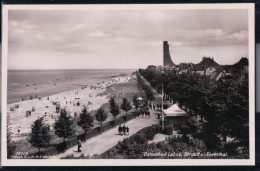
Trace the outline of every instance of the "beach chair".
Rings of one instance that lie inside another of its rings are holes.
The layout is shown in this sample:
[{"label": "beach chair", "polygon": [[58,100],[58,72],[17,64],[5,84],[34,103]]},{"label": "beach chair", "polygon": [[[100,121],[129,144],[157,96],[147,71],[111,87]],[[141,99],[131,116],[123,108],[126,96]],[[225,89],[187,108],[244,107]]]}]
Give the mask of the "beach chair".
[{"label": "beach chair", "polygon": [[15,111],[15,109],[16,108],[12,107],[11,106],[10,111]]},{"label": "beach chair", "polygon": [[56,113],[59,113],[60,111],[60,103],[56,103]]}]

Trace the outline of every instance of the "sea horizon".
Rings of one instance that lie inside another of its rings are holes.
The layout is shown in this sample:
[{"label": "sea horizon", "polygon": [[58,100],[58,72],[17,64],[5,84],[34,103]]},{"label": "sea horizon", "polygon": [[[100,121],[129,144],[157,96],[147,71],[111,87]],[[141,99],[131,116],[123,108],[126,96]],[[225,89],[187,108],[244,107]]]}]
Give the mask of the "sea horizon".
[{"label": "sea horizon", "polygon": [[8,70],[8,77],[7,104],[10,104],[18,102],[31,96],[40,96],[44,97],[60,93],[66,91],[80,88],[85,85],[93,85],[97,83],[102,81],[106,81],[110,79],[114,76],[118,76],[126,74],[130,74],[134,72],[134,69],[68,69],[42,70],[44,69],[35,70]]},{"label": "sea horizon", "polygon": [[123,69],[117,68],[110,68],[112,69],[106,68],[104,68],[100,69],[97,68],[93,69],[7,69],[7,71],[22,71],[20,70],[24,71],[28,71],[41,70],[45,71],[50,70],[137,70],[140,68],[121,68]]}]

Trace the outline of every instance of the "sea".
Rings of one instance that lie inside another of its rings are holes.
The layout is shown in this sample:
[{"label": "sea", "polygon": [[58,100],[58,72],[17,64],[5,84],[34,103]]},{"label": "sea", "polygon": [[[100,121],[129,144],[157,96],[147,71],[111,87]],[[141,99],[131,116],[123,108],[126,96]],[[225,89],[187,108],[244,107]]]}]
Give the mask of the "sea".
[{"label": "sea", "polygon": [[7,101],[8,104],[10,104],[21,101],[23,97],[24,98],[37,95],[43,97],[48,96],[62,92],[74,89],[78,89],[84,86],[89,85],[94,85],[94,84],[109,80],[113,77],[127,75],[133,73],[136,69],[87,69],[85,70],[8,70]]}]

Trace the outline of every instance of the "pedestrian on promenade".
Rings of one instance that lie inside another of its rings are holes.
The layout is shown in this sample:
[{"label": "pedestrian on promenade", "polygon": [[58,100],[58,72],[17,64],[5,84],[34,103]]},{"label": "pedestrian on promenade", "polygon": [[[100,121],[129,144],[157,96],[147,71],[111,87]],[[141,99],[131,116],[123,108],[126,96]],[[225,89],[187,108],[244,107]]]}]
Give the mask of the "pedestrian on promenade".
[{"label": "pedestrian on promenade", "polygon": [[126,128],[125,123],[122,129],[123,129],[123,135],[127,134],[126,133]]},{"label": "pedestrian on promenade", "polygon": [[140,116],[140,113],[138,111],[137,114],[138,120]]},{"label": "pedestrian on promenade", "polygon": [[129,127],[127,125],[126,130],[126,131],[129,136]]},{"label": "pedestrian on promenade", "polygon": [[82,151],[82,147],[80,139],[78,142],[78,152],[81,152]]},{"label": "pedestrian on promenade", "polygon": [[20,125],[18,129],[18,134],[20,134]]},{"label": "pedestrian on promenade", "polygon": [[152,108],[152,104],[150,102],[149,104],[149,108],[151,109]]},{"label": "pedestrian on promenade", "polygon": [[121,136],[122,129],[121,125],[121,123],[118,128],[118,131]]},{"label": "pedestrian on promenade", "polygon": [[141,109],[142,119],[144,116],[144,111],[145,110]]},{"label": "pedestrian on promenade", "polygon": [[155,111],[155,104],[153,104],[153,108]]}]

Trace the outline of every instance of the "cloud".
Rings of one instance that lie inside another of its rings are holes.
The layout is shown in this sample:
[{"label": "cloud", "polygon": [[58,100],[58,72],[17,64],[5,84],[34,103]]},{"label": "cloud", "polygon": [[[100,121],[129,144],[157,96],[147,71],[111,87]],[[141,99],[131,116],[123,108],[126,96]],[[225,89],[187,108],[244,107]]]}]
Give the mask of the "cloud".
[{"label": "cloud", "polygon": [[85,29],[86,28],[86,24],[80,24],[82,23],[75,25],[65,28],[62,28],[62,31],[65,32],[70,32],[81,31]]},{"label": "cloud", "polygon": [[199,30],[194,33],[196,36],[201,37],[210,37],[219,36],[223,36],[224,34],[222,29],[216,29],[208,28],[210,29],[203,30]]},{"label": "cloud", "polygon": [[[75,66],[80,62],[84,63],[84,68],[93,67],[89,63],[93,62],[98,63],[100,68],[106,68],[108,63],[99,61],[118,61],[109,65],[120,68],[124,67],[145,66],[148,64],[162,64],[162,43],[164,40],[169,42],[173,56],[175,61],[185,61],[187,57],[191,62],[201,60],[201,55],[208,55],[218,54],[220,59],[231,58],[238,58],[245,56],[248,45],[248,27],[247,10],[158,10],[89,10],[75,11],[71,10],[67,11],[43,10],[39,11],[35,10],[27,11],[12,10],[9,14],[8,42],[10,58],[14,59],[14,63],[20,59],[30,59],[20,57],[32,54],[38,59],[44,56],[47,62],[49,60],[61,61],[66,58],[64,66]],[[22,67],[30,68],[30,64],[37,65],[39,64],[30,62],[24,62]],[[223,48],[226,53],[216,53]],[[234,52],[235,47],[239,48],[239,51]],[[10,63],[10,67],[18,65]],[[75,59],[77,56],[77,60],[69,60],[69,58]],[[190,58],[194,53],[194,58]],[[135,63],[135,60],[141,62]],[[215,59],[219,58],[215,55]]]},{"label": "cloud", "polygon": [[96,32],[90,33],[89,32],[88,37],[97,38],[98,38],[108,37],[108,35],[100,31],[94,31]]},{"label": "cloud", "polygon": [[229,37],[231,40],[233,38],[239,40],[248,40],[248,31],[242,30],[242,31],[234,33],[232,33]]}]

